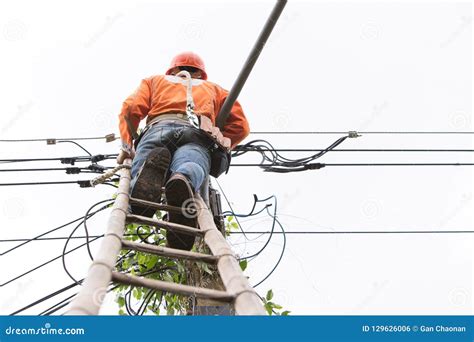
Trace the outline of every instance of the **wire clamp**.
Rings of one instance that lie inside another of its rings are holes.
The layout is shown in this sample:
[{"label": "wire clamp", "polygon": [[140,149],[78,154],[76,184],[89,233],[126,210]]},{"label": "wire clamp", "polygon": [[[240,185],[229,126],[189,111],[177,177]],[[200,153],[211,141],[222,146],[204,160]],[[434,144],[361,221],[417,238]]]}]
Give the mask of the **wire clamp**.
[{"label": "wire clamp", "polygon": [[348,137],[351,138],[355,138],[363,136],[361,135],[356,131],[349,131],[348,133]]}]

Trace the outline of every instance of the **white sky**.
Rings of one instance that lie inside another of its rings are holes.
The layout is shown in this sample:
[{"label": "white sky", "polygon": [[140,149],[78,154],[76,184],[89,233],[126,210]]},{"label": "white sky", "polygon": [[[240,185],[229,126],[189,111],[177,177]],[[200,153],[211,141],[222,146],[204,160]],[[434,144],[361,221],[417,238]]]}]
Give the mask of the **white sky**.
[{"label": "white sky", "polygon": [[[270,40],[239,98],[254,131],[317,130],[472,131],[472,11],[470,3],[386,2],[373,3],[307,2],[290,1]],[[2,111],[0,118],[0,139],[56,137],[99,136],[118,131],[116,118],[125,97],[135,89],[141,78],[164,72],[173,54],[193,49],[205,59],[210,80],[230,89],[274,2],[80,1],[30,1],[0,2],[0,87]],[[286,254],[279,268],[258,290],[262,294],[272,287],[276,301],[294,314],[473,314],[472,289],[473,234],[422,235],[289,235]],[[278,196],[280,219],[288,231],[305,230],[473,229],[473,167],[405,168],[329,168],[288,175],[266,174],[256,168],[235,168],[220,180],[236,211],[246,213],[252,204],[252,194]],[[112,187],[81,189],[77,186],[0,187],[1,239],[30,237],[85,214],[89,205],[113,195]],[[58,261],[0,289],[0,314],[7,314],[71,282]],[[473,148],[472,136],[368,135],[342,143],[341,148]],[[64,242],[36,242],[2,257],[1,283],[61,253]],[[436,154],[395,153],[351,154],[340,152],[326,155],[321,162],[473,162],[471,154],[450,153]],[[48,146],[41,143],[1,144],[1,159],[84,155],[71,144]],[[264,136],[279,148],[324,148],[339,136]],[[260,257],[250,264],[247,273],[252,281],[258,281],[269,271],[280,254],[282,238],[279,234]],[[1,182],[89,179],[91,175],[66,175],[59,172],[40,173],[1,173]],[[86,250],[71,254],[66,261],[78,279],[84,275],[89,265]],[[118,152],[118,143],[85,142],[93,154]],[[266,237],[244,246],[242,237],[232,238],[238,252],[259,250]],[[245,229],[269,230],[270,220],[244,222]],[[102,234],[107,213],[90,221],[93,233]],[[1,165],[6,167],[62,167],[54,163]],[[116,314],[116,307],[109,301],[102,313]],[[28,313],[36,313],[56,302],[51,300]],[[241,157],[234,162],[252,162],[254,158]],[[52,236],[68,236],[70,228]],[[1,252],[14,244],[0,243]]]}]

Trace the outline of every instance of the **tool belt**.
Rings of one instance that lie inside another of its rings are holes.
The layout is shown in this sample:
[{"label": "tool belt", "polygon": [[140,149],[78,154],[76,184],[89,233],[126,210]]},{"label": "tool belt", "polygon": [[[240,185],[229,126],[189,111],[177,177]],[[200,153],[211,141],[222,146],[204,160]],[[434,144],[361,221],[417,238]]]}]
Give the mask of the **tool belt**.
[{"label": "tool belt", "polygon": [[210,119],[204,116],[199,116],[199,128],[194,127],[187,119],[185,114],[161,114],[149,122],[134,142],[134,144],[136,150],[141,139],[151,127],[157,124],[173,122],[182,125],[187,128],[177,131],[165,131],[162,139],[165,145],[168,143],[181,147],[183,145],[191,143],[196,143],[209,150],[211,159],[210,175],[216,178],[223,173],[227,173],[230,165],[231,157],[230,151],[231,147],[230,139],[223,136],[219,129],[213,125]]}]

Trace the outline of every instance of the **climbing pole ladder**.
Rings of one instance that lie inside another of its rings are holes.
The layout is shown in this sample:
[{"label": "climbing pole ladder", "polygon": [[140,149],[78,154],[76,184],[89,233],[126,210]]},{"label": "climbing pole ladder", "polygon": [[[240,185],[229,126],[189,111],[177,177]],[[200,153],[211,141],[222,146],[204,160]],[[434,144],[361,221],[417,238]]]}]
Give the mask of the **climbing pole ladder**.
[{"label": "climbing pole ladder", "polygon": [[[160,210],[181,212],[181,208],[130,198],[129,193],[131,176],[130,171],[131,160],[127,159],[124,164],[126,166],[118,171],[120,177],[116,199],[111,211],[103,241],[97,254],[89,269],[81,289],[65,314],[70,315],[97,315],[111,282],[140,287],[183,295],[215,300],[232,304],[237,315],[262,315],[266,314],[259,296],[249,284],[240,267],[237,258],[224,237],[215,225],[213,217],[202,198],[198,194],[195,199],[195,207],[197,211],[197,219],[199,228],[191,227],[160,220],[129,214],[128,209],[129,203],[138,203]],[[122,249],[138,251],[173,258],[192,260],[216,265],[225,290],[219,290],[180,284],[120,273],[114,270],[119,253]],[[191,234],[201,237],[209,248],[212,254],[206,254],[128,241],[123,239],[126,223],[140,223],[174,232]]]}]

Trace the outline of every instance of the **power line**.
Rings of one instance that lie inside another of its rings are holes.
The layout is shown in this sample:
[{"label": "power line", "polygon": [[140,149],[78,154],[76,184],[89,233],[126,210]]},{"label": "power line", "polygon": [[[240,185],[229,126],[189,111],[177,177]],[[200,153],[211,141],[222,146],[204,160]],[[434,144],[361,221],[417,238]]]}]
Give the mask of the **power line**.
[{"label": "power line", "polygon": [[38,168],[16,169],[0,169],[0,172],[32,172],[53,171],[64,171],[68,174],[89,173],[102,173],[106,170],[114,168],[112,167],[107,167],[96,165],[91,165],[90,167],[82,168],[77,167],[55,168]]},{"label": "power line", "polygon": [[[51,185],[72,184],[77,184],[81,186],[79,187],[91,187],[90,182],[90,180],[77,180],[75,181],[62,181],[40,182],[33,182],[11,183],[0,183],[0,186],[21,186],[40,185]],[[118,179],[112,179],[108,182],[114,182]],[[101,184],[105,184],[109,185],[110,184],[104,183],[99,183]]]},{"label": "power line", "polygon": [[[40,268],[45,266],[54,261],[60,259],[63,255],[63,254],[60,255],[47,261],[42,264],[35,267],[15,277],[10,279],[4,283],[0,284],[0,288],[1,287],[5,286],[15,281],[32,272]],[[86,243],[80,245],[64,253],[65,256],[66,255],[73,252],[86,245],[87,245],[87,241]],[[100,238],[95,238],[90,240],[90,244],[91,243],[96,240]]]},{"label": "power line", "polygon": [[[6,255],[6,254],[11,252],[31,242],[39,239],[45,236],[46,235],[56,231],[60,229],[64,228],[85,218],[85,216],[82,216],[78,218],[68,222],[64,224],[49,230],[41,234],[29,239],[16,239],[24,242],[17,245],[1,253],[0,252],[0,256]],[[99,212],[105,209],[106,208],[101,208],[92,213],[90,213],[89,217],[94,215]],[[0,242],[5,242],[9,240],[7,240],[0,240]],[[97,236],[100,237],[102,236]]]},{"label": "power line", "polygon": [[[440,134],[474,134],[474,132],[470,131],[356,131],[357,133],[362,134],[427,134],[431,135],[431,134],[435,135]],[[249,134],[257,134],[280,135],[286,135],[284,134],[293,135],[310,135],[315,134],[313,135],[320,134],[346,134],[351,131],[254,131]]]},{"label": "power line", "polygon": [[49,144],[54,144],[57,142],[71,141],[90,140],[106,140],[106,142],[110,142],[115,140],[118,139],[114,133],[110,134],[108,134],[104,136],[98,137],[87,137],[65,138],[46,138],[24,139],[1,139],[0,142],[15,142],[13,143],[20,142],[45,142]]},{"label": "power line", "polygon": [[117,154],[97,154],[99,155],[87,156],[66,157],[44,158],[39,158],[7,159],[0,159],[0,164],[5,163],[27,162],[42,161],[59,161],[63,164],[69,164],[74,165],[75,162],[90,162],[95,163],[99,161],[111,159],[115,159],[117,156]]},{"label": "power line", "polygon": [[[336,166],[334,167],[341,166],[375,166],[373,167],[382,166],[474,166],[474,163],[314,163],[310,164],[306,164],[312,166],[315,168],[320,168],[330,166]],[[231,166],[242,167],[271,167],[275,165],[271,164],[246,163],[245,163],[241,164],[231,164]]]},{"label": "power line", "polygon": [[[331,152],[474,152],[474,149],[332,149]],[[297,148],[276,148],[272,149],[267,149],[267,151],[276,152],[320,152],[326,150],[323,149]],[[260,152],[257,150],[249,148],[245,148],[241,145],[238,145],[233,151]]]},{"label": "power line", "polygon": [[[378,231],[286,231],[285,234],[306,234],[310,235],[315,234],[321,235],[332,234],[467,234],[474,233],[474,230],[390,230],[384,231],[380,230]],[[260,231],[246,231],[245,234],[261,234],[259,235],[268,234],[282,234],[282,232]],[[236,230],[235,232],[230,232],[230,234],[243,234]]]},{"label": "power line", "polygon": [[[310,235],[327,234],[467,234],[474,233],[474,230],[469,230],[401,230],[377,231],[286,231],[286,234],[306,234]],[[253,234],[257,235],[270,234],[272,231],[230,231],[229,234],[246,234],[250,235]],[[69,238],[65,236],[63,237],[38,238],[34,240],[36,241],[65,240]],[[4,239],[0,240],[1,243],[28,241],[32,240],[27,238],[21,239]],[[72,239],[85,239],[88,237],[84,236],[76,236],[70,238]],[[90,235],[89,239],[103,237],[103,235]],[[126,234],[123,236],[140,236],[137,234]],[[282,234],[282,232],[273,232],[273,234]]]},{"label": "power line", "polygon": [[[77,286],[76,282],[66,286],[48,295],[41,298],[14,312],[8,315],[12,316],[17,314],[41,303],[51,298],[68,290]],[[85,279],[82,279],[78,281],[81,282]]]}]

